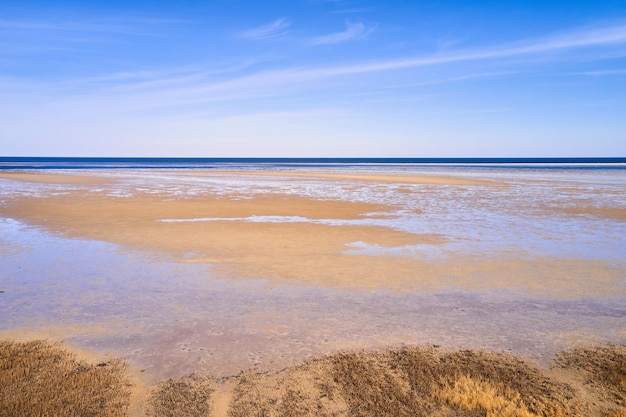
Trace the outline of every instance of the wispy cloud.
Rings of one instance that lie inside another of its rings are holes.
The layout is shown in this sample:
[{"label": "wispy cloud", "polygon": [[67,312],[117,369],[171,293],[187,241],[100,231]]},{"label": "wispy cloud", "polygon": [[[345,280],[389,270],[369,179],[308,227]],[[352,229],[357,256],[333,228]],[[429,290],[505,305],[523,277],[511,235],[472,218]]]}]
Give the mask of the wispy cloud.
[{"label": "wispy cloud", "polygon": [[[186,90],[179,90],[176,95],[183,94],[190,100],[203,100],[202,97],[218,92],[225,95],[238,97],[242,94],[282,94],[273,87],[284,85],[293,86],[303,86],[310,82],[341,76],[398,70],[455,63],[525,56],[535,54],[557,53],[589,47],[600,47],[626,44],[626,23],[602,27],[580,29],[539,39],[529,40],[493,47],[461,51],[397,60],[386,60],[374,62],[322,67],[292,68],[260,72],[215,82],[206,82],[192,85]],[[506,72],[486,72],[479,76],[492,76]],[[451,81],[475,77],[475,75],[453,77]],[[566,55],[560,55],[560,59],[567,59]],[[577,53],[575,59],[580,59]]]},{"label": "wispy cloud", "polygon": [[[173,26],[190,23],[189,20],[155,18],[148,16],[127,16],[113,15],[91,16],[75,16],[57,14],[53,17],[23,18],[0,18],[0,55],[14,59],[16,63],[30,61],[41,54],[68,54],[68,59],[56,59],[55,65],[68,67],[73,65],[85,55],[91,55],[102,48],[113,48],[123,42],[140,42],[144,39],[155,38],[162,38]],[[104,57],[107,53],[99,52],[100,56]]]},{"label": "wispy cloud", "polygon": [[[202,69],[183,69],[179,71],[122,73],[103,79],[87,80],[80,86],[57,84],[49,87],[57,91],[68,90],[79,100],[92,98],[98,102],[107,98],[116,103],[124,103],[109,106],[113,108],[126,108],[143,109],[187,106],[268,97],[291,96],[302,90],[313,89],[332,78],[344,76],[390,71],[484,60],[500,60],[511,57],[518,58],[533,55],[544,55],[557,56],[561,63],[571,59],[580,60],[579,51],[583,48],[591,48],[595,50],[606,47],[626,45],[626,23],[579,29],[546,37],[484,48],[452,51],[405,59],[385,60],[329,66],[305,67],[292,67],[256,72],[244,67],[217,75]],[[516,60],[516,67],[473,73],[431,81],[416,79],[416,86],[432,83],[442,83],[481,77],[492,77],[518,73],[520,60]]]},{"label": "wispy cloud", "polygon": [[65,86],[79,90],[92,90],[102,88],[110,88],[129,91],[150,88],[157,86],[169,86],[186,85],[205,81],[212,77],[231,77],[240,72],[259,62],[254,60],[216,64],[210,68],[196,66],[173,68],[167,70],[151,69],[144,69],[106,74],[84,78],[73,79],[57,84],[61,87]]},{"label": "wispy cloud", "polygon": [[391,85],[384,87],[387,89],[405,89],[409,88],[451,83],[484,78],[499,78],[515,76],[521,73],[514,71],[493,71],[491,72],[487,72],[473,73],[451,77],[437,78],[416,82]]},{"label": "wispy cloud", "polygon": [[5,29],[35,31],[57,31],[61,32],[68,31],[96,31],[105,32],[118,30],[119,28],[111,25],[93,24],[85,24],[74,22],[61,22],[39,21],[17,20],[0,20],[0,28]]},{"label": "wispy cloud", "polygon": [[499,46],[471,49],[406,59],[390,60],[307,70],[309,75],[322,76],[334,76],[404,69],[467,61],[472,61],[521,56],[535,54],[558,52],[589,47],[599,47],[626,44],[626,22],[600,27],[585,28],[558,34],[538,39],[526,40]]},{"label": "wispy cloud", "polygon": [[499,52],[503,54],[517,55],[530,53],[547,52],[551,51],[575,48],[606,45],[622,43],[626,42],[626,22],[620,22],[620,23],[602,26],[592,26],[549,36],[529,42],[520,42],[518,46],[512,46],[507,53],[506,49]]},{"label": "wispy cloud", "polygon": [[146,34],[145,29],[150,26],[175,23],[185,23],[184,21],[163,19],[147,18],[124,18],[122,19],[110,18],[88,21],[76,21],[68,19],[44,20],[0,20],[0,29],[9,30],[15,32],[44,33],[107,33],[127,35],[142,35]]},{"label": "wispy cloud", "polygon": [[346,22],[346,28],[344,31],[317,37],[311,40],[311,45],[319,45],[334,44],[364,38],[372,32],[374,28],[366,26],[364,23],[358,22]]},{"label": "wispy cloud", "polygon": [[238,37],[251,40],[259,40],[272,39],[284,36],[288,33],[287,29],[291,26],[291,22],[288,19],[282,18],[274,21],[268,24],[243,31],[238,34]]},{"label": "wispy cloud", "polygon": [[626,75],[626,69],[617,69],[615,70],[606,70],[588,71],[579,73],[577,74],[584,75],[597,77],[604,76],[613,76]]}]

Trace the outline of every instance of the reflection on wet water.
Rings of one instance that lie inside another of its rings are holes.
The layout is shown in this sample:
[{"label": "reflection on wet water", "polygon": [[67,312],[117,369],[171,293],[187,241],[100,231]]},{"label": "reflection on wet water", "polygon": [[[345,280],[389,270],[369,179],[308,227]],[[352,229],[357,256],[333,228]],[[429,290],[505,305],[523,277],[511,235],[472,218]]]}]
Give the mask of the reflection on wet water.
[{"label": "reflection on wet water", "polygon": [[[561,299],[535,298],[512,290],[448,291],[405,293],[378,291],[352,291],[281,284],[260,280],[224,280],[206,264],[173,263],[156,253],[140,252],[103,242],[58,237],[11,219],[0,219],[0,331],[27,328],[42,331],[53,329],[57,336],[84,347],[125,356],[156,380],[195,371],[221,375],[233,374],[247,368],[276,369],[307,357],[344,348],[363,348],[405,343],[482,347],[512,351],[546,361],[554,351],[580,342],[601,341],[626,342],[626,301],[620,292],[613,297]],[[626,257],[626,222],[596,215],[571,215],[562,209],[569,207],[626,207],[625,172],[489,172],[466,170],[461,173],[467,177],[502,181],[493,187],[453,187],[438,185],[357,183],[343,180],[293,179],[239,175],[207,177],[152,171],[103,172],[99,174],[126,179],[115,189],[86,185],[28,184],[0,180],[3,200],[16,195],[45,195],[83,188],[127,197],[146,192],[178,199],[209,192],[248,197],[257,194],[276,194],[392,204],[395,211],[358,220],[409,232],[438,234],[446,237],[446,244],[387,248],[357,241],[346,247],[346,253],[413,257],[443,261],[449,257],[463,255],[494,257],[509,253],[597,260],[622,268]],[[258,218],[251,221],[284,221],[280,218]],[[291,218],[287,221],[308,222],[308,218]]]}]

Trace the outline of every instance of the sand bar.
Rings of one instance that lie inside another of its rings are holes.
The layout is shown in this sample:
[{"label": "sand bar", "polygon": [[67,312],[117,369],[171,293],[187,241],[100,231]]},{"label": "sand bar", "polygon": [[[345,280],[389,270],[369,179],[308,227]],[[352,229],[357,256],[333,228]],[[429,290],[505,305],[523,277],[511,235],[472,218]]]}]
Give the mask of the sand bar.
[{"label": "sand bar", "polygon": [[243,175],[283,177],[337,180],[360,181],[384,183],[395,183],[431,185],[451,185],[484,186],[488,185],[492,186],[505,184],[494,181],[473,179],[458,177],[431,175],[402,175],[348,174],[344,173],[310,172],[276,171],[212,171],[199,171],[198,173],[221,176],[219,175],[231,176],[234,174]]},{"label": "sand bar", "polygon": [[108,182],[106,178],[95,176],[78,175],[56,174],[46,174],[27,172],[0,172],[0,179],[33,183],[56,184],[98,184]]}]

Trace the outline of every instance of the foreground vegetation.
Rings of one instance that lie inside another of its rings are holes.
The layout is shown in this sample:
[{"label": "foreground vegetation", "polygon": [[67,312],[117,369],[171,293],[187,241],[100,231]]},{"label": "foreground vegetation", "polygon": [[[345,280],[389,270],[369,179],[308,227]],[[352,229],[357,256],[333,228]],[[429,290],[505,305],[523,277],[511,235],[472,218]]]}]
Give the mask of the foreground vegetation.
[{"label": "foreground vegetation", "polygon": [[[465,350],[451,351],[433,348],[406,348],[375,352],[339,353],[274,373],[245,372],[225,382],[193,375],[163,382],[152,388],[141,409],[146,416],[221,416],[235,417],[254,416],[280,417],[299,416],[486,416],[490,417],[589,416],[626,417],[626,346],[606,345],[592,348],[580,348],[558,354],[551,370],[539,369],[512,355]],[[118,361],[89,364],[78,361],[58,344],[41,341],[19,343],[6,341],[0,343],[0,416],[122,416],[128,412],[130,393],[128,379],[124,364]]]},{"label": "foreground vegetation", "polygon": [[75,356],[57,343],[45,341],[34,341],[19,343],[8,341],[0,341],[0,416],[93,416],[114,417],[126,415],[129,406],[130,386],[125,364],[121,361],[113,361],[90,364],[77,360]]}]

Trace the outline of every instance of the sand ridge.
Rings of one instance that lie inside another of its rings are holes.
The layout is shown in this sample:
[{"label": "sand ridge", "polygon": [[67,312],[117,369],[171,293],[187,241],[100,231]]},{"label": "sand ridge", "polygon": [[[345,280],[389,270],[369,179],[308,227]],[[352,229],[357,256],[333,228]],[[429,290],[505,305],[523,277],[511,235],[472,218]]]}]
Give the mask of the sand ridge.
[{"label": "sand ridge", "polygon": [[[245,171],[237,170],[215,170],[196,169],[187,171],[181,175],[204,176],[226,176],[231,177],[235,175],[267,177],[302,178],[337,180],[360,181],[388,183],[434,185],[492,186],[502,186],[507,184],[490,180],[483,180],[458,177],[431,175],[409,175],[389,174],[385,175],[332,173],[310,171],[304,172],[298,171],[264,170]],[[55,174],[24,171],[0,173],[0,179],[5,179],[25,182],[55,184],[93,184],[111,182],[111,178],[95,175],[86,175],[82,172],[77,174]],[[171,170],[162,170],[154,169],[153,172],[173,173]],[[177,176],[182,173],[176,172]]]},{"label": "sand ridge", "polygon": [[98,176],[77,175],[40,173],[30,172],[24,172],[18,171],[16,172],[0,172],[0,179],[1,179],[31,183],[54,184],[101,184],[111,182],[111,180],[104,177]]},{"label": "sand ridge", "polygon": [[310,171],[304,172],[272,170],[262,171],[236,171],[211,170],[192,173],[195,175],[201,174],[223,176],[239,175],[262,176],[269,176],[290,178],[305,178],[335,180],[362,181],[370,182],[412,184],[431,185],[450,185],[473,186],[505,186],[505,183],[488,180],[482,180],[458,177],[431,175],[410,175],[388,174],[384,175],[376,174],[356,174],[334,173]]},{"label": "sand ridge", "polygon": [[626,208],[613,208],[591,207],[569,207],[562,210],[569,215],[586,215],[609,219],[612,220],[617,220],[622,222],[626,222]]}]

